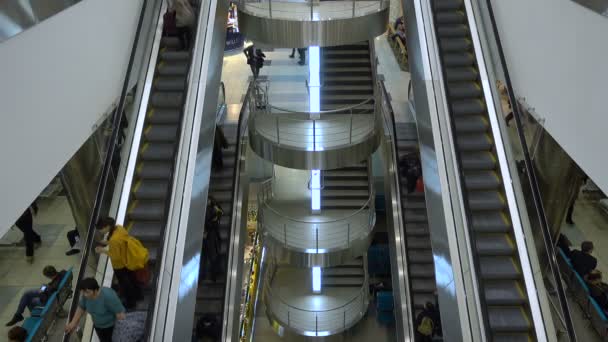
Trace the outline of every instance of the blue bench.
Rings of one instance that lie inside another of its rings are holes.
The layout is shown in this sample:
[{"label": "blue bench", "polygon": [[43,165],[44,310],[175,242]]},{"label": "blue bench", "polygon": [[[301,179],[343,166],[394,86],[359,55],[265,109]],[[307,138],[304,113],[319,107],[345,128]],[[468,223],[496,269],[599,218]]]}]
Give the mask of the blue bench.
[{"label": "blue bench", "polygon": [[588,286],[581,276],[575,271],[570,260],[560,248],[558,248],[558,262],[560,270],[564,277],[564,279],[572,293],[574,298],[581,307],[591,322],[593,327],[600,335],[604,341],[608,341],[608,319],[605,313],[594,298],[591,297]]},{"label": "blue bench", "polygon": [[31,316],[25,320],[22,326],[24,328],[28,331],[28,336],[25,342],[36,342],[44,339],[47,332],[56,317],[61,311],[65,302],[72,296],[72,286],[73,272],[71,267],[66,273],[60,282],[57,291],[52,294],[47,301],[44,306],[37,307],[32,310]]}]

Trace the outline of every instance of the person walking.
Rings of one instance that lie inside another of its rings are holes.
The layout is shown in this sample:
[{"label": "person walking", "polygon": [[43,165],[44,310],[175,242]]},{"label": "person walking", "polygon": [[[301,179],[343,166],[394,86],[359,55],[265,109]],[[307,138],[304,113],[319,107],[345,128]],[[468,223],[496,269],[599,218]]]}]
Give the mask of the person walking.
[{"label": "person walking", "polygon": [[125,309],[116,293],[110,288],[105,287],[101,288],[98,283],[94,278],[86,278],[81,281],[81,297],[79,301],[77,310],[72,319],[65,327],[65,332],[69,334],[76,330],[80,320],[85,313],[90,314],[93,322],[94,329],[100,341],[101,342],[112,342],[112,336],[115,324],[117,320],[123,320],[126,318]]},{"label": "person walking", "polygon": [[182,50],[190,50],[192,42],[192,31],[194,27],[195,21],[195,17],[194,10],[192,6],[188,0],[173,0],[172,8],[175,12],[175,17],[176,31]]},{"label": "person walking", "polygon": [[256,55],[255,52],[254,45],[250,45],[243,50],[244,55],[245,53],[247,64],[249,65],[253,75],[254,79],[257,79],[257,76],[259,72],[259,69],[257,69]]},{"label": "person walking", "polygon": [[23,314],[27,306],[31,313],[36,306],[44,306],[53,293],[54,293],[58,290],[60,282],[67,272],[68,271],[63,270],[58,273],[55,267],[48,265],[43,270],[43,275],[52,281],[38,289],[27,290],[21,297],[18,307],[13,317],[5,326],[11,326],[19,322],[24,320]]},{"label": "person walking", "polygon": [[41,244],[41,237],[33,228],[33,215],[36,215],[38,211],[38,206],[34,201],[23,213],[16,222],[15,224],[19,230],[23,231],[26,250],[26,259],[29,263],[33,263],[34,257],[34,244]]},{"label": "person walking", "polygon": [[292,48],[291,55],[290,53],[289,58],[294,58],[295,56],[295,54],[296,48]]},{"label": "person walking", "polygon": [[111,260],[113,269],[119,284],[120,290],[125,297],[126,307],[130,309],[134,308],[137,301],[143,299],[142,289],[137,277],[136,272],[145,268],[149,259],[148,251],[141,243],[140,241],[130,236],[124,227],[116,224],[114,219],[110,217],[100,218],[95,228],[102,233],[108,234],[107,242],[102,241],[101,244],[106,246],[99,246],[94,249],[98,253],[107,254]]},{"label": "person walking", "polygon": [[298,64],[301,65],[305,65],[306,55],[306,48],[298,48],[297,51],[298,51],[299,59]]},{"label": "person walking", "polygon": [[205,256],[207,267],[208,265],[211,280],[215,282],[218,274],[220,273],[220,266],[219,259],[221,251],[221,241],[219,233],[219,227],[221,218],[223,215],[223,211],[221,207],[214,198],[210,196],[208,199],[205,218],[205,228],[203,244],[203,255]]}]

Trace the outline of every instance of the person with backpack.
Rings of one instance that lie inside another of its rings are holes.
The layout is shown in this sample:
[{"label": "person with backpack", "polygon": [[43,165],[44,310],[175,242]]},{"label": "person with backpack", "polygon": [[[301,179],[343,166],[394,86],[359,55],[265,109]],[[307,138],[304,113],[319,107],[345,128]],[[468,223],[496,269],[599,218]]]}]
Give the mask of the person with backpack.
[{"label": "person with backpack", "polygon": [[422,176],[422,171],[420,161],[417,155],[413,153],[409,153],[399,158],[399,168],[401,172],[402,177],[406,178],[407,188],[408,193],[413,193],[416,189],[418,179]]},{"label": "person with backpack", "polygon": [[415,332],[415,342],[430,342],[433,340],[433,336],[439,331],[439,314],[433,303],[427,302],[424,308],[417,316],[415,322],[416,331]]},{"label": "person with backpack", "polygon": [[143,299],[142,288],[141,282],[136,272],[146,269],[149,256],[148,251],[141,243],[140,241],[132,237],[124,227],[116,224],[114,219],[110,217],[100,218],[96,225],[97,230],[104,234],[108,234],[107,241],[101,241],[102,246],[94,248],[97,253],[107,254],[111,260],[113,269],[119,284],[120,289],[125,298],[127,310],[135,307],[137,301]]}]

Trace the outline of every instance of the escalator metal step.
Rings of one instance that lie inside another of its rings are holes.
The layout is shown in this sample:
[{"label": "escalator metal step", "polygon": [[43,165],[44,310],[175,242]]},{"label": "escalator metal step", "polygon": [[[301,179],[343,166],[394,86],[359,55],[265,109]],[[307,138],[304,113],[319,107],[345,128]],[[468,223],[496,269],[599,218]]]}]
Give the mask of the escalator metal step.
[{"label": "escalator metal step", "polygon": [[183,94],[182,92],[157,92],[152,93],[150,100],[150,104],[155,107],[160,108],[182,108]]},{"label": "escalator metal step", "polygon": [[495,169],[496,165],[496,160],[493,154],[489,152],[485,151],[483,152],[470,152],[461,154],[461,159],[463,167],[465,171],[472,170],[491,170]]},{"label": "escalator metal step", "polygon": [[476,133],[474,134],[462,134],[457,136],[458,149],[465,152],[472,151],[489,151],[493,146],[492,141],[488,134],[482,133]]},{"label": "escalator metal step", "polygon": [[418,292],[433,292],[436,287],[435,279],[433,278],[414,278],[416,279],[411,279],[412,289],[413,291]]},{"label": "escalator metal step", "polygon": [[489,323],[494,332],[523,332],[531,330],[531,323],[529,318],[521,306],[492,306],[488,308]]},{"label": "escalator metal step", "polygon": [[[467,38],[461,37],[450,37],[446,38],[440,38],[440,47],[444,53],[451,53],[471,50],[473,46],[471,40]],[[444,27],[450,28],[450,26],[444,26]]]},{"label": "escalator metal step", "polygon": [[468,133],[481,132],[485,132],[489,129],[489,124],[487,120],[484,116],[478,115],[469,115],[467,116],[460,116],[455,118],[454,122],[457,132]]},{"label": "escalator metal step", "polygon": [[513,243],[510,238],[508,234],[478,234],[475,239],[476,243],[476,250],[479,255],[496,256],[510,256],[515,252]]},{"label": "escalator metal step", "polygon": [[455,10],[459,9],[464,6],[463,5],[463,0],[435,0],[433,3],[433,8],[437,11],[451,10]]},{"label": "escalator metal step", "polygon": [[429,234],[428,224],[426,223],[407,223],[405,226],[405,231],[407,236],[413,236],[420,235],[427,236],[427,239]]},{"label": "escalator metal step", "polygon": [[466,98],[470,98],[479,97],[483,95],[481,88],[477,82],[449,82],[448,85],[448,90],[449,94],[452,99]]},{"label": "escalator metal step", "polygon": [[499,280],[517,280],[521,278],[521,274],[519,268],[514,264],[514,259],[508,256],[480,256],[479,260],[481,271],[481,275],[482,279]]},{"label": "escalator metal step", "polygon": [[129,218],[133,220],[154,221],[160,221],[164,218],[165,204],[163,201],[152,201],[144,200],[146,201],[136,200],[130,206],[128,213]]},{"label": "escalator metal step", "polygon": [[151,124],[177,124],[180,122],[181,114],[181,110],[174,108],[152,108],[148,113],[147,121]]},{"label": "escalator metal step", "polygon": [[162,36],[160,45],[162,49],[161,50],[169,51],[172,50],[176,50],[180,45],[179,39],[177,37],[169,36]]},{"label": "escalator metal step", "polygon": [[459,67],[470,66],[475,64],[475,56],[470,53],[453,53],[449,54],[444,54],[444,63],[446,67]]},{"label": "escalator metal step", "polygon": [[463,24],[466,20],[465,13],[461,11],[455,11],[451,12],[442,12],[436,13],[436,18],[437,26],[446,25]]},{"label": "escalator metal step", "polygon": [[165,50],[161,50],[159,54],[159,56],[161,60],[173,61],[179,61],[184,63],[188,63],[190,58],[190,52],[188,51],[181,51]]},{"label": "escalator metal step", "polygon": [[492,341],[495,342],[529,342],[531,341],[531,337],[529,333],[527,332],[523,332],[519,333],[496,333],[492,334]]},{"label": "escalator metal step", "polygon": [[173,62],[169,63],[165,62],[160,62],[157,68],[157,74],[161,76],[186,76],[189,67],[187,63],[177,63]]},{"label": "escalator metal step", "polygon": [[159,241],[161,232],[163,231],[163,224],[159,221],[130,221],[128,224],[129,230],[129,234],[139,240],[145,244],[148,242],[155,242]]},{"label": "escalator metal step", "polygon": [[431,243],[429,238],[427,237],[408,237],[407,240],[407,245],[408,249],[420,249],[427,250],[431,249]]},{"label": "escalator metal step", "polygon": [[471,191],[468,195],[469,208],[473,211],[500,210],[505,208],[506,204],[504,199],[502,195],[498,192],[494,191]]},{"label": "escalator metal step", "polygon": [[420,245],[423,246],[421,249],[417,249],[410,244],[410,238],[408,238],[408,244],[407,242],[408,250],[408,258],[409,262],[414,263],[424,263],[432,265],[434,260],[431,248],[430,243],[429,237],[426,237],[424,242],[419,241]]},{"label": "escalator metal step", "polygon": [[136,199],[149,200],[160,200],[164,199],[167,195],[169,187],[168,182],[164,181],[152,180],[139,180],[135,186],[133,192]]},{"label": "escalator metal step", "polygon": [[434,279],[435,275],[435,273],[434,268],[429,267],[425,264],[413,264],[409,265],[409,271],[411,276],[413,277],[417,277]]},{"label": "escalator metal step", "polygon": [[461,24],[457,25],[447,26],[442,26],[438,27],[437,32],[439,37],[445,38],[462,37],[466,37],[469,35],[469,31],[468,26]]},{"label": "escalator metal step", "polygon": [[452,110],[455,115],[464,115],[479,114],[483,114],[486,112],[486,108],[485,104],[482,100],[478,99],[468,99],[464,100],[452,101],[451,106]]},{"label": "escalator metal step", "polygon": [[499,178],[495,171],[471,171],[465,173],[465,185],[468,190],[496,190],[500,187],[501,183]]},{"label": "escalator metal step", "polygon": [[144,135],[147,141],[156,142],[172,142],[177,139],[178,125],[149,125],[144,131]]},{"label": "escalator metal step", "polygon": [[174,145],[169,143],[146,143],[142,148],[141,155],[142,159],[146,161],[150,160],[154,161],[167,160],[172,160],[174,153]]},{"label": "escalator metal step", "polygon": [[184,91],[186,84],[186,76],[160,76],[155,79],[153,84],[155,90],[162,91]]},{"label": "escalator metal step", "polygon": [[504,233],[510,231],[511,225],[509,220],[506,215],[501,212],[497,211],[487,211],[485,212],[477,212],[473,217],[473,228],[476,232],[487,233]]},{"label": "escalator metal step", "polygon": [[[448,82],[470,82],[478,80],[478,73],[476,69],[472,67],[460,67],[456,68],[446,68],[446,77]],[[478,100],[472,100],[472,99],[468,101],[473,101],[478,102]]]},{"label": "escalator metal step", "polygon": [[139,178],[148,179],[170,179],[172,172],[172,164],[168,162],[153,162],[144,162],[140,163],[136,169],[136,173]]},{"label": "escalator metal step", "polygon": [[487,281],[484,285],[485,300],[487,305],[509,305],[513,306],[518,305],[524,305],[526,301],[525,293],[521,287],[518,281],[512,280],[504,280],[500,281]]}]

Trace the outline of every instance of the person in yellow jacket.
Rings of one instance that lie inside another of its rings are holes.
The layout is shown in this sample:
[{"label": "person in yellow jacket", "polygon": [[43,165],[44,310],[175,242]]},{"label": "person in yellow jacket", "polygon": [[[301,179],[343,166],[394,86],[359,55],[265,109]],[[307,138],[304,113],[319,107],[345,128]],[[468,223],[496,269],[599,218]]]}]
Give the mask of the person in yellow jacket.
[{"label": "person in yellow jacket", "polygon": [[143,295],[141,286],[137,280],[135,272],[146,267],[148,260],[148,251],[138,240],[130,236],[124,227],[116,224],[114,219],[109,216],[104,218],[100,218],[96,225],[97,230],[101,233],[107,234],[107,240],[99,242],[102,246],[95,247],[95,252],[100,253],[107,254],[110,259],[122,294],[125,298],[125,308],[130,309],[135,307],[137,301],[143,299]]}]

